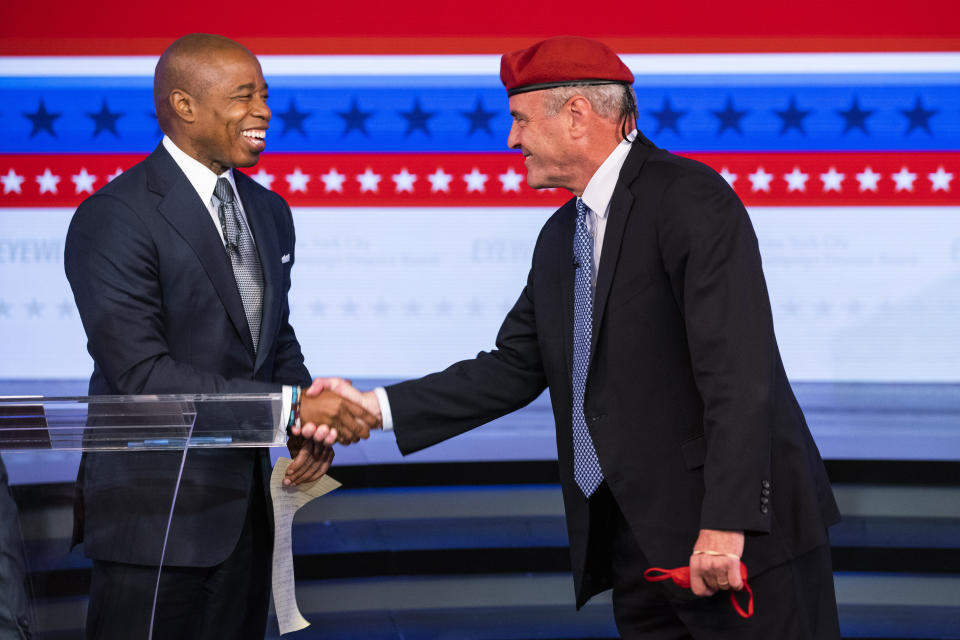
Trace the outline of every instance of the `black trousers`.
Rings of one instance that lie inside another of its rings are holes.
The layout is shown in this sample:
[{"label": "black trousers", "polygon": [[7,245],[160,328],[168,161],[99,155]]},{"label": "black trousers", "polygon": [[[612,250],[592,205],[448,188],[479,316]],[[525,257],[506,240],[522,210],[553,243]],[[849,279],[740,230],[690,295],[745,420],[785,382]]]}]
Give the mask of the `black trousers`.
[{"label": "black trousers", "polygon": [[[223,563],[210,567],[162,567],[152,635],[154,640],[264,640],[270,598],[273,531],[269,530],[266,498],[259,472],[255,472],[250,502],[244,526],[236,547]],[[146,640],[149,635],[149,624],[157,576],[157,567],[94,560],[85,638],[89,640]]]},{"label": "black trousers", "polygon": [[[608,488],[604,483],[590,499],[591,523],[589,547],[589,563],[608,563],[613,585],[613,608],[618,631],[625,640],[840,640],[829,545],[816,548],[788,562],[751,577],[748,581],[754,593],[755,613],[750,619],[741,618],[732,607],[728,592],[721,592],[711,597],[701,598],[669,581],[652,583],[646,581],[642,574],[650,565]],[[746,610],[747,593],[743,592],[737,595]]]}]

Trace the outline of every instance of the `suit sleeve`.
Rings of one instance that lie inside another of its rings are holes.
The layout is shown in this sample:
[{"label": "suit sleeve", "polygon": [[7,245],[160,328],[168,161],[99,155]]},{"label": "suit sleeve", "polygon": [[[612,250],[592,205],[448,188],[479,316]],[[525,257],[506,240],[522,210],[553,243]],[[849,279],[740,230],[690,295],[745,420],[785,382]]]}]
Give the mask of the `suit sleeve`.
[{"label": "suit sleeve", "polygon": [[[294,330],[289,321],[290,312],[288,295],[291,284],[291,280],[289,276],[284,279],[284,289],[281,297],[282,303],[273,374],[271,380],[285,384],[309,386],[312,378],[304,364],[304,358]],[[292,215],[288,205],[284,201],[283,206],[284,213],[283,222],[291,239],[290,245],[290,269],[291,273],[295,260],[295,232]]]},{"label": "suit sleeve", "polygon": [[757,498],[762,482],[769,479],[777,357],[771,312],[756,237],[745,208],[723,179],[711,172],[688,173],[674,181],[665,192],[659,229],[662,255],[685,325],[692,368],[704,406],[703,423],[707,446],[704,474],[705,494],[701,514],[701,528],[769,533],[771,516],[760,511]]},{"label": "suit sleeve", "polygon": [[533,273],[531,269],[527,285],[502,324],[497,337],[495,350],[478,354],[476,358],[459,362],[440,372],[418,379],[386,387],[399,448],[405,455],[452,437],[523,407],[535,400],[547,386],[537,336],[533,299]]},{"label": "suit sleeve", "polygon": [[112,389],[119,394],[279,392],[279,385],[239,378],[229,379],[176,361],[170,356],[164,328],[158,249],[146,227],[131,208],[114,196],[96,195],[82,203],[70,224],[65,245],[65,268],[88,340],[88,350]]}]

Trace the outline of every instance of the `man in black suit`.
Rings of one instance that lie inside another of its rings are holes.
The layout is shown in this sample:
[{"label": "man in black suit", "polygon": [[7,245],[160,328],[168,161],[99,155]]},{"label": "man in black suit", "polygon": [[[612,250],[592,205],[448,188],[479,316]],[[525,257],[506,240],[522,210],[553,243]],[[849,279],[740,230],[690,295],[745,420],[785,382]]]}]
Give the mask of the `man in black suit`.
[{"label": "man in black suit", "polygon": [[[89,394],[124,394],[281,392],[288,407],[296,385],[311,380],[289,318],[288,293],[294,261],[294,229],[290,209],[282,199],[232,168],[254,166],[264,146],[271,113],[267,103],[267,88],[257,59],[242,45],[218,36],[195,34],[178,39],[160,56],[155,75],[155,106],[164,139],[152,154],[82,203],[71,222],[65,246],[65,267],[85,329],[94,366]],[[86,636],[93,638],[146,638],[154,605],[154,638],[264,638],[268,607],[272,517],[268,490],[270,463],[267,448],[190,449],[181,472],[181,455],[157,451],[85,454],[78,480],[80,525],[77,532],[94,564]],[[334,432],[325,439],[289,443],[295,459],[286,480],[295,483],[318,479],[330,465]],[[333,426],[358,427],[362,409],[330,392],[323,403],[308,400],[313,415]],[[282,431],[291,421],[278,406],[265,417]],[[176,481],[180,482],[168,540],[164,536]],[[157,600],[153,601],[161,550],[166,549]],[[234,427],[256,419],[227,413]],[[196,429],[223,417],[198,416]]]},{"label": "man in black suit", "polygon": [[[631,72],[605,44],[583,38],[557,37],[502,56],[501,72],[514,121],[507,144],[524,153],[528,182],[533,188],[562,187],[576,195],[548,220],[537,239],[526,287],[502,324],[494,350],[425,377],[354,396],[382,416],[405,454],[435,444],[528,404],[549,387],[556,422],[558,455],[578,608],[597,592],[612,587],[615,619],[623,638],[839,639],[827,530],[839,517],[822,461],[786,377],[777,347],[756,238],[745,208],[723,178],[706,166],[659,149],[633,129],[637,111]],[[742,589],[740,558],[748,568],[757,606],[754,618],[740,619],[731,605],[728,592]],[[672,568],[690,565],[692,593],[671,583],[648,584],[643,574],[650,567]],[[334,382],[333,387],[351,397],[352,388]]]}]

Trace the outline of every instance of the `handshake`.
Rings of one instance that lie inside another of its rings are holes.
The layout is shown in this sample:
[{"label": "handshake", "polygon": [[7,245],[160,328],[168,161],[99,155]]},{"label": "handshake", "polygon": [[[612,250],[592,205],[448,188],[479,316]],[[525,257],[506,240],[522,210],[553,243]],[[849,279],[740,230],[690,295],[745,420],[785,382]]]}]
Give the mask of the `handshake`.
[{"label": "handshake", "polygon": [[348,381],[341,378],[317,378],[309,388],[303,389],[299,402],[300,427],[293,427],[293,435],[329,446],[335,442],[344,445],[368,438],[371,429],[382,428],[382,416],[379,402],[375,391],[360,392]]}]

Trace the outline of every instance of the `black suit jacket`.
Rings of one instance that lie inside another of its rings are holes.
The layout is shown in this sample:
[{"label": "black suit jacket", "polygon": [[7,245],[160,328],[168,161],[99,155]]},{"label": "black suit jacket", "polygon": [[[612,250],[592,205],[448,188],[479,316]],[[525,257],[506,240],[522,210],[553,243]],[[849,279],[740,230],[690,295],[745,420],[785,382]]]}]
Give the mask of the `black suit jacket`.
[{"label": "black suit jacket", "polygon": [[[281,198],[238,171],[233,176],[259,252],[265,283],[259,349],[255,352],[230,262],[208,209],[162,144],[149,156],[81,203],[70,224],[65,247],[65,267],[85,330],[94,365],[89,394],[130,394],[275,392],[283,384],[309,384],[310,377],[289,319],[288,294],[295,242],[291,210]],[[85,454],[80,473],[85,551],[91,558],[131,563],[157,563],[181,455],[163,452]],[[221,562],[235,546],[244,521],[254,472],[269,475],[269,456],[266,448],[191,450],[185,463],[165,563],[183,566],[208,566]]]},{"label": "black suit jacket", "polygon": [[[825,529],[839,517],[820,456],[787,380],[778,351],[756,238],[745,208],[723,178],[705,165],[667,153],[639,136],[625,161],[611,202],[597,278],[591,360],[583,409],[606,481],[647,557],[656,567],[686,566],[700,528],[747,531],[744,560],[753,575],[827,541]],[[572,248],[576,212],[573,199],[548,219],[537,240],[526,286],[498,332],[496,350],[453,365],[444,371],[387,388],[399,446],[404,453],[416,451],[528,404],[549,386],[557,432],[558,455],[578,606],[611,584],[607,568],[588,565],[586,552],[589,522],[588,504],[574,482],[571,413],[571,384],[574,274]]]}]

